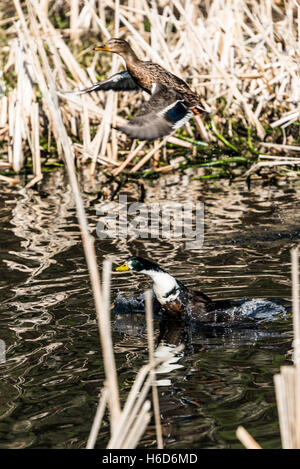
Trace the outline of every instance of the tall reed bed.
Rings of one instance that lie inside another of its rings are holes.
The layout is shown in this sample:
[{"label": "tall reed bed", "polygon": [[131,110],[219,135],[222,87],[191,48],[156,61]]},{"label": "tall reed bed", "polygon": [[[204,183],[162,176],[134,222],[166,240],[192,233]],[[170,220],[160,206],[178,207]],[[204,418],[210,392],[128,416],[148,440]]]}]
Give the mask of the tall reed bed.
[{"label": "tall reed bed", "polygon": [[[43,165],[61,157],[61,144],[56,122],[52,119],[49,98],[49,70],[55,77],[55,85],[63,118],[75,157],[79,163],[89,161],[92,174],[99,167],[110,171],[116,176],[125,171],[132,174],[151,168],[155,171],[166,171],[184,165],[183,153],[192,159],[198,157],[204,168],[211,155],[210,149],[217,144],[234,155],[241,153],[246,154],[246,160],[228,160],[226,166],[243,164],[240,174],[251,174],[265,167],[292,169],[297,170],[300,160],[297,156],[299,139],[298,129],[300,90],[299,56],[300,6],[296,0],[208,0],[201,2],[194,0],[127,0],[70,0],[63,2],[56,0],[13,0],[13,2],[1,2],[0,22],[2,43],[0,81],[0,135],[2,146],[0,164],[3,170],[10,168],[19,173],[26,161],[33,163],[34,182],[41,180]],[[93,47],[113,36],[127,38],[139,56],[159,63],[186,80],[201,95],[212,115],[208,118],[196,117],[183,129],[159,142],[149,143],[132,141],[113,129],[116,124],[120,125],[140,105],[142,94],[103,92],[78,96],[58,91],[84,88],[118,70],[123,62],[115,55],[94,53]]]}]

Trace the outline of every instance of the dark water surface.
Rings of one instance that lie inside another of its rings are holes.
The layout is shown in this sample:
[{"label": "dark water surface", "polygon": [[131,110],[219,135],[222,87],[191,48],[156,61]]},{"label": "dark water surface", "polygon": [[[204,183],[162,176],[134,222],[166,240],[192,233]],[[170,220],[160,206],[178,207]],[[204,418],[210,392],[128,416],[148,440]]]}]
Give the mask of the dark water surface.
[{"label": "dark water surface", "polygon": [[[6,363],[0,364],[0,448],[81,448],[85,446],[104,376],[98,333],[89,281],[71,192],[63,172],[49,173],[38,189],[22,190],[21,186],[9,187],[3,183],[0,187],[0,338],[6,343]],[[249,299],[276,299],[288,308],[291,293],[290,270],[290,248],[299,242],[300,232],[299,200],[300,184],[295,181],[281,181],[275,186],[256,181],[249,189],[245,183],[234,183],[230,186],[227,181],[206,184],[192,179],[189,174],[163,177],[152,182],[130,183],[121,188],[121,193],[127,195],[128,201],[193,203],[197,201],[205,203],[205,238],[203,247],[188,251],[182,239],[96,239],[96,248],[100,266],[109,254],[117,265],[129,255],[137,254],[154,260],[188,286],[200,289],[213,298]],[[290,314],[274,316],[270,312],[270,320],[263,321],[256,327],[200,328],[190,325],[182,329],[173,329],[156,319],[155,332],[163,338],[159,348],[165,350],[185,338],[186,352],[161,369],[158,379],[165,448],[241,448],[235,436],[236,425],[243,424],[264,448],[280,448],[280,440],[273,379],[280,366],[291,362],[292,324]],[[147,359],[144,315],[114,314],[112,326],[121,395],[124,402],[139,368]],[[105,197],[101,180],[92,182],[82,174],[82,188],[91,228],[94,233],[98,221],[97,208],[103,199],[117,201],[116,184],[105,188]],[[112,277],[112,297],[136,297],[150,285],[148,278],[138,274],[113,272]],[[140,447],[155,447],[155,431],[152,422],[140,443]],[[109,435],[108,422],[106,418],[97,445],[104,448]]]}]

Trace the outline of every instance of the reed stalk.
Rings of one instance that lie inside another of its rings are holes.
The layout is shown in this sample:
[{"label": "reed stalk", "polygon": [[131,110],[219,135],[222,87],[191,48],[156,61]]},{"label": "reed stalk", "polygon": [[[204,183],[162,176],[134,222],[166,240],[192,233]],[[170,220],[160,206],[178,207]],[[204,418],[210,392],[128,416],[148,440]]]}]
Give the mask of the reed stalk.
[{"label": "reed stalk", "polygon": [[[145,293],[145,303],[146,317],[147,331],[148,343],[149,363],[153,365],[154,361],[154,341],[153,322],[152,291],[148,289]],[[152,381],[152,397],[156,430],[157,446],[158,450],[163,448],[162,428],[161,427],[160,414],[159,399],[157,387],[155,381],[155,370],[153,367],[150,373],[150,377]]]},{"label": "reed stalk", "polygon": [[[130,433],[132,428],[136,428],[135,422],[137,421],[140,411],[143,413],[145,421],[149,418],[145,414],[145,407],[143,407],[153,381],[150,372],[155,367],[168,360],[176,354],[180,352],[184,347],[182,344],[169,353],[152,361],[152,362],[145,365],[140,369],[137,375],[122,411],[117,431],[115,433],[110,440],[107,447],[109,449],[117,448],[121,449],[129,448],[126,441],[127,437]],[[130,441],[130,448],[134,448],[138,441],[136,441],[134,445]]]},{"label": "reed stalk", "polygon": [[[42,61],[44,69],[48,74],[43,79],[48,80],[49,88],[45,86],[45,91],[50,119],[55,122],[58,138],[63,150],[70,184],[73,194],[75,202],[78,220],[80,227],[84,251],[88,267],[98,321],[101,344],[107,381],[107,386],[109,390],[109,406],[113,433],[119,419],[120,413],[120,406],[118,394],[118,389],[113,352],[111,341],[108,301],[102,294],[99,274],[94,246],[94,242],[93,238],[90,234],[87,220],[76,176],[74,164],[74,153],[66,130],[63,121],[59,107],[55,87],[55,82],[51,72],[47,58],[38,36],[36,36],[37,45]],[[19,0],[14,0],[21,17],[23,20],[24,32],[28,33],[26,24],[20,8]],[[33,9],[29,6],[29,13],[33,26],[36,22]],[[105,279],[109,275],[106,272]]]},{"label": "reed stalk", "polygon": [[97,409],[93,422],[90,432],[86,447],[86,449],[93,449],[95,445],[104,415],[106,409],[108,398],[108,388],[104,387],[101,392]]},{"label": "reed stalk", "polygon": [[[300,449],[300,404],[299,400],[300,390],[300,316],[299,293],[299,252],[298,247],[291,249],[292,283],[293,323],[293,331],[294,335],[293,346],[293,356],[294,366],[282,366],[279,373],[274,376],[274,380],[281,439],[282,449]],[[243,427],[238,427],[236,434],[239,440],[243,443],[245,447],[254,449],[259,446]]]},{"label": "reed stalk", "polygon": [[245,447],[247,449],[262,449],[260,446],[247,431],[243,426],[239,426],[237,429],[236,434],[237,437]]},{"label": "reed stalk", "polygon": [[300,392],[300,313],[299,290],[299,249],[297,247],[291,250],[292,278],[292,292],[293,314],[293,322],[294,340],[293,344],[294,352],[294,381],[294,394],[292,402],[294,406],[293,413],[295,421],[294,425],[295,427],[295,447],[300,449],[300,404],[299,400]]}]

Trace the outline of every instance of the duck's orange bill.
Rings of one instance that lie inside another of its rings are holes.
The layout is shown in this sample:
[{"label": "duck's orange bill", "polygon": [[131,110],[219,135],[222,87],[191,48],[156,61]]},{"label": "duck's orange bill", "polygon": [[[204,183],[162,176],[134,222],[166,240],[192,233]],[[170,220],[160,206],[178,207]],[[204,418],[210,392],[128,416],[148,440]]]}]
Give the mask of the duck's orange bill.
[{"label": "duck's orange bill", "polygon": [[108,47],[110,46],[104,45],[102,46],[98,46],[94,48],[94,50],[99,51],[108,51],[112,50]]},{"label": "duck's orange bill", "polygon": [[116,271],[128,271],[129,269],[129,267],[127,263],[126,262],[120,266],[116,268]]}]

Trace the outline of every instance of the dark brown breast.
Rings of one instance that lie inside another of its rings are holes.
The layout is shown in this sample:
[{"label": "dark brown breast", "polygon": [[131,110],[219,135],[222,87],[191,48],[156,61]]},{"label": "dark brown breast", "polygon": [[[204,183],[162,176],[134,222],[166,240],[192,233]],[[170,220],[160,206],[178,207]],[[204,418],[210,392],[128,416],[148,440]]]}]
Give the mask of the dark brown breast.
[{"label": "dark brown breast", "polygon": [[194,291],[189,289],[184,289],[176,300],[165,304],[162,308],[162,312],[164,317],[169,320],[189,319],[193,319],[199,322],[212,323],[227,322],[231,322],[235,320],[228,312],[228,309],[232,307],[232,302],[229,300],[224,300],[212,301],[208,296],[201,292]]},{"label": "dark brown breast", "polygon": [[162,309],[164,317],[172,319],[190,318],[208,322],[212,319],[208,318],[208,313],[213,310],[213,303],[208,296],[201,292],[196,292],[192,290],[187,289],[183,289],[178,298],[174,301],[169,302],[163,305]]}]

